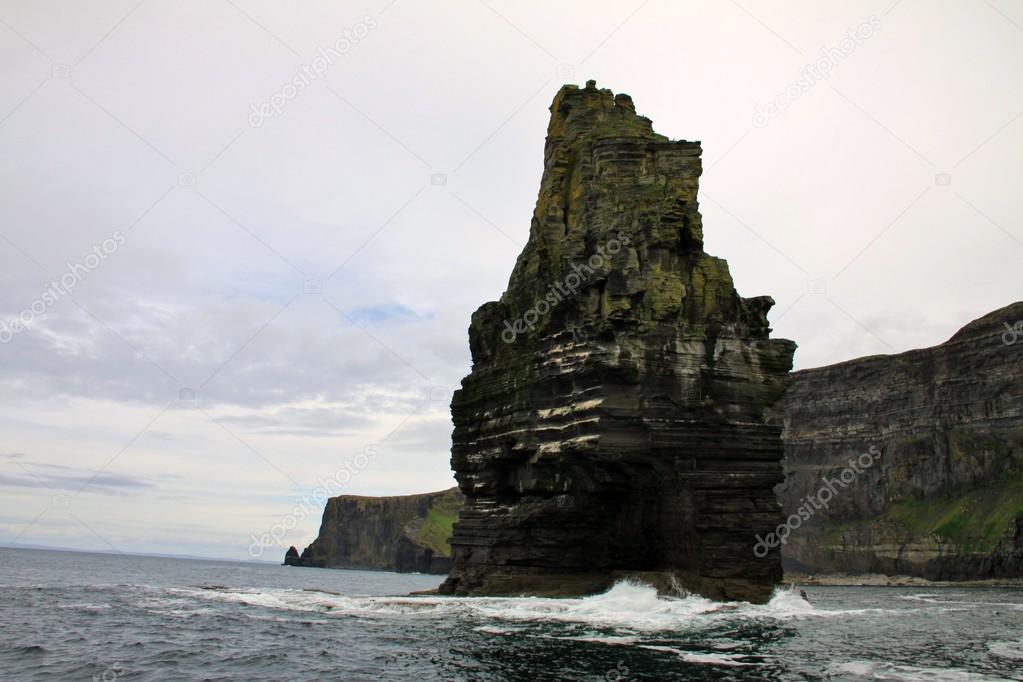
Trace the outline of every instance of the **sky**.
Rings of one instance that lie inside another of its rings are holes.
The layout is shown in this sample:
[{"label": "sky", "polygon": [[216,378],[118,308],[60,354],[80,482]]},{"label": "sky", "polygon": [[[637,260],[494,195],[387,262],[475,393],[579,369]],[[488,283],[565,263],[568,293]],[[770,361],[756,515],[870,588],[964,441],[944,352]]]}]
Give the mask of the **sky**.
[{"label": "sky", "polygon": [[938,344],[970,320],[1021,298],[1023,290],[1023,182],[1023,4],[1017,0],[737,1],[518,2],[487,0],[278,3],[267,0],[0,0],[0,542],[279,561],[288,545],[304,546],[315,537],[326,495],[402,495],[449,488],[450,396],[470,367],[466,329],[473,309],[500,296],[528,231],[540,178],[549,104],[561,84],[587,81],[628,94],[661,134],[704,144],[701,202],[707,252],[727,259],[741,295],[772,295],[774,335],[798,342],[797,369]]}]

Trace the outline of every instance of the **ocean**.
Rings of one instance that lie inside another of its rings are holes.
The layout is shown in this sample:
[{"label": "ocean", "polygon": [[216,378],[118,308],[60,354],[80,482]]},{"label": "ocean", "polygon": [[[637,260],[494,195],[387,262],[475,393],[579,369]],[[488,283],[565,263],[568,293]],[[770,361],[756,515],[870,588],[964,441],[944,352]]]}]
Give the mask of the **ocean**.
[{"label": "ocean", "polygon": [[652,680],[1023,680],[1023,591],[991,588],[807,587],[809,603],[787,587],[779,589],[767,605],[723,604],[699,598],[659,598],[650,588],[622,582],[604,594],[574,599],[409,597],[408,592],[436,587],[441,576],[284,567],[264,564],[0,548],[0,680],[289,680],[580,680],[611,682]]}]

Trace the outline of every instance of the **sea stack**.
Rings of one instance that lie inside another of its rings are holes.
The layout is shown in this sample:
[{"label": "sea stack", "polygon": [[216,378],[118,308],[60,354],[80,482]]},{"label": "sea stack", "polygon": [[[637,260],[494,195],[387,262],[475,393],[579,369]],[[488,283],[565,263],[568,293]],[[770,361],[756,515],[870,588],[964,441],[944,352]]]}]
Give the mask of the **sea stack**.
[{"label": "sea stack", "polygon": [[452,466],[466,503],[452,536],[452,570],[440,592],[461,595],[515,594],[574,595],[600,592],[624,577],[648,582],[664,592],[692,591],[716,599],[766,601],[783,574],[778,549],[756,556],[757,536],[772,532],[782,519],[773,487],[782,481],[781,428],[767,417],[786,389],[795,343],[769,337],[770,297],[740,298],[725,261],[705,254],[697,194],[702,167],[700,142],[674,141],[653,131],[650,119],[638,115],[630,96],[599,89],[592,80],[583,88],[564,86],[553,101],[545,149],[543,177],[527,243],[517,261],[501,301],[486,303],[473,314],[469,334],[473,368],[453,397]]}]

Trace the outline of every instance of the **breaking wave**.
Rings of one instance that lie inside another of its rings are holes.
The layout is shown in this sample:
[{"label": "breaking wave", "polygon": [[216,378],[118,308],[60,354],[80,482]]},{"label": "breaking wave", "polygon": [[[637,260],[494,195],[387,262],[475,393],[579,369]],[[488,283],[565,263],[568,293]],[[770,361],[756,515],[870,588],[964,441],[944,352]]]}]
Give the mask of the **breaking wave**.
[{"label": "breaking wave", "polygon": [[[848,616],[872,612],[889,612],[881,609],[824,609],[807,602],[790,589],[778,589],[767,604],[756,605],[743,602],[721,603],[697,596],[680,598],[659,596],[653,587],[622,580],[605,593],[581,598],[408,596],[404,597],[354,596],[318,591],[291,589],[232,589],[215,586],[188,588],[169,588],[166,606],[181,609],[184,600],[192,599],[235,603],[264,608],[345,616],[387,617],[462,617],[489,621],[484,627],[493,632],[503,631],[494,622],[514,623],[561,622],[645,632],[682,630],[732,619],[769,619],[785,621]],[[152,606],[160,600],[150,600]]]}]

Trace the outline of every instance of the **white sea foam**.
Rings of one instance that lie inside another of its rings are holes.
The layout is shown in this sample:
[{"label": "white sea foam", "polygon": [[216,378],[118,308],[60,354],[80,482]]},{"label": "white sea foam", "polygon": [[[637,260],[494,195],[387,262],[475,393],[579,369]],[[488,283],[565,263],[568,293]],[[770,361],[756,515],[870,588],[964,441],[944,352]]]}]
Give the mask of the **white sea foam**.
[{"label": "white sea foam", "polygon": [[111,604],[107,603],[101,603],[83,602],[81,603],[74,603],[58,604],[56,608],[63,609],[81,610],[91,612],[95,612],[107,610],[111,608]]},{"label": "white sea foam", "polygon": [[829,670],[830,675],[849,675],[855,678],[869,679],[874,669],[874,664],[866,661],[853,661],[840,664],[832,665]]},{"label": "white sea foam", "polygon": [[910,682],[924,681],[949,682],[994,682],[1008,679],[1006,678],[989,676],[954,668],[933,668],[893,664],[885,662],[857,660],[831,666],[828,670],[829,675],[844,679],[867,680],[886,680]]},{"label": "white sea foam", "polygon": [[981,600],[967,599],[968,595],[960,593],[939,594],[931,593],[921,593],[923,594],[903,595],[897,597],[902,600],[919,602],[947,607],[943,610],[960,611],[981,608],[1003,607],[1015,610],[1023,610],[1023,603],[1013,602],[997,602]]},{"label": "white sea foam", "polygon": [[977,602],[969,602],[954,598],[966,596],[960,593],[939,594],[932,593],[920,593],[922,594],[902,595],[897,598],[904,600],[921,602],[931,604],[945,605],[954,604],[964,604],[975,605]]},{"label": "white sea foam", "polygon": [[519,628],[509,627],[500,627],[489,625],[484,625],[473,628],[475,631],[487,634],[502,635],[510,635],[518,633]]},{"label": "white sea foam", "polygon": [[737,666],[744,666],[755,665],[755,663],[744,661],[742,656],[729,654],[705,653],[697,653],[672,647],[657,645],[642,645],[638,648],[654,651],[665,652],[675,654],[684,661],[690,663],[712,665]]},{"label": "white sea foam", "polygon": [[897,610],[867,609],[841,610],[820,608],[808,602],[790,589],[778,589],[768,604],[756,605],[742,602],[722,603],[696,596],[677,598],[658,596],[654,588],[623,580],[604,593],[581,598],[412,596],[406,597],[384,597],[352,596],[309,590],[287,589],[232,589],[217,587],[173,588],[168,590],[174,597],[235,603],[274,609],[372,617],[440,617],[461,616],[488,621],[491,627],[495,621],[527,623],[555,622],[643,632],[692,630],[732,619],[767,619],[784,621],[853,616],[865,613],[905,613]]},{"label": "white sea foam", "polygon": [[996,641],[988,643],[987,646],[992,655],[1002,658],[1023,661],[1023,639],[1015,641]]},{"label": "white sea foam", "polygon": [[630,646],[637,644],[641,641],[639,637],[633,636],[603,636],[593,635],[591,636],[550,636],[551,639],[557,639],[587,643]]}]

